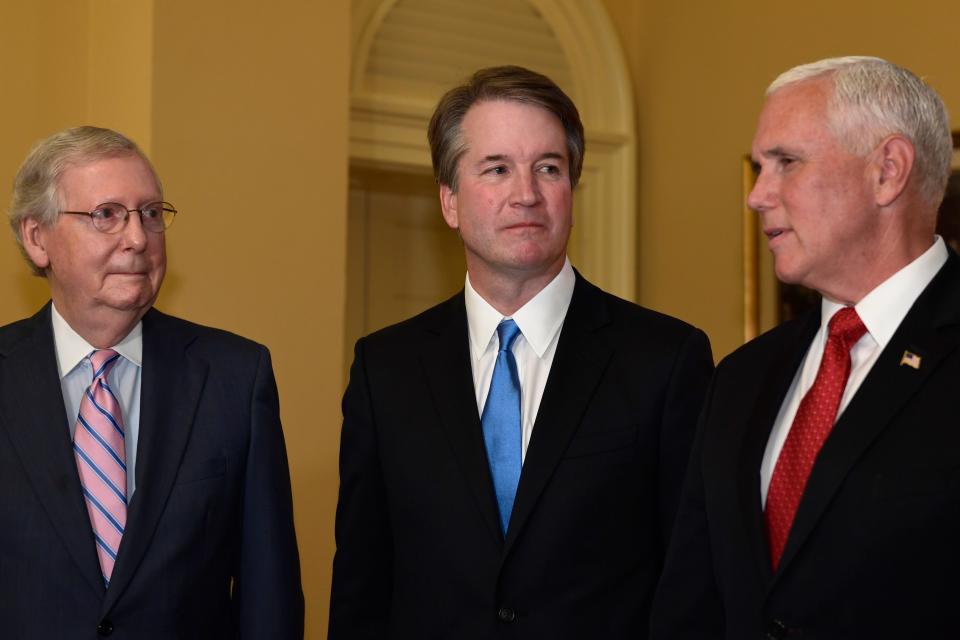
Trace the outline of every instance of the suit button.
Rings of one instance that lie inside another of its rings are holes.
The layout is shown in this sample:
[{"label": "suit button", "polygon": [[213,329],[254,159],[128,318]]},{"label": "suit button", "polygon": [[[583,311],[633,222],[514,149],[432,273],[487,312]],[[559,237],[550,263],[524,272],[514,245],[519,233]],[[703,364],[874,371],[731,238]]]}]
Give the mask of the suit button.
[{"label": "suit button", "polygon": [[766,638],[769,640],[782,640],[788,636],[788,628],[783,622],[777,619],[771,619],[768,624]]},{"label": "suit button", "polygon": [[114,629],[113,623],[108,619],[103,619],[97,626],[97,634],[100,636],[107,636],[111,635]]},{"label": "suit button", "polygon": [[498,618],[501,622],[508,623],[513,623],[516,619],[516,612],[512,609],[505,607],[501,607],[498,612]]}]

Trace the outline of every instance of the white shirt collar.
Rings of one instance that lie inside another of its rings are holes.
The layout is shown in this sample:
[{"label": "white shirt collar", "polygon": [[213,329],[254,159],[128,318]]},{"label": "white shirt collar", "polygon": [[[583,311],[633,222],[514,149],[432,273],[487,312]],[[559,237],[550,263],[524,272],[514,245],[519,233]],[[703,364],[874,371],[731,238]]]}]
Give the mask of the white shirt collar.
[{"label": "white shirt collar", "polygon": [[[879,285],[854,306],[868,331],[881,349],[886,346],[917,298],[948,259],[948,252],[941,236],[936,236],[933,244],[927,251]],[[826,326],[832,316],[845,305],[824,298],[821,311],[821,326]]]},{"label": "white shirt collar", "polygon": [[[558,275],[530,300],[511,316],[517,324],[524,338],[538,356],[542,356],[560,329],[571,301],[576,278],[568,257]],[[471,345],[471,353],[475,361],[483,353],[491,342],[499,324],[505,318],[472,288],[468,272],[465,284],[465,301]]]},{"label": "white shirt collar", "polygon": [[[52,303],[51,313],[59,373],[61,379],[67,375],[85,358],[95,349],[71,327]],[[142,361],[142,321],[137,323],[131,331],[118,344],[111,347],[122,356],[139,367]]]}]

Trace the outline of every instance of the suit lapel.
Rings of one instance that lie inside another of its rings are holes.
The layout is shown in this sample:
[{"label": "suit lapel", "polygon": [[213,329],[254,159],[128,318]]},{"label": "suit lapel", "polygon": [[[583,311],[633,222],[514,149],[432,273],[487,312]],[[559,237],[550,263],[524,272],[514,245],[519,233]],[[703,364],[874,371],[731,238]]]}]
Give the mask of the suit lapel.
[{"label": "suit lapel", "polygon": [[819,328],[820,315],[819,306],[792,325],[783,327],[784,334],[780,339],[782,350],[775,345],[768,346],[769,363],[756,372],[757,378],[762,380],[753,412],[749,420],[737,466],[739,496],[743,520],[747,525],[746,529],[753,538],[747,542],[754,551],[754,559],[762,575],[769,579],[772,575],[768,543],[761,500],[760,481],[760,469],[771,431],[784,399],[814,336]]},{"label": "suit lapel", "polygon": [[143,350],[139,436],[136,471],[136,490],[130,504],[127,524],[103,610],[108,610],[128,585],[149,545],[170,493],[193,425],[194,417],[207,374],[208,364],[188,357],[187,348],[193,337],[161,312],[150,310],[143,318]]},{"label": "suit lapel", "polygon": [[[786,567],[810,534],[849,472],[864,452],[888,425],[901,407],[919,390],[945,357],[960,347],[960,264],[952,253],[948,261],[915,303],[832,430],[815,462],[784,551],[781,566]],[[920,369],[901,365],[900,361],[906,349],[922,357]]]},{"label": "suit lapel", "polygon": [[81,489],[72,447],[56,362],[56,356],[50,312],[50,303],[29,320],[33,330],[0,359],[0,428],[6,432],[24,468],[30,483],[67,550],[94,591],[102,595],[104,588],[94,544],[92,530]]},{"label": "suit lapel", "polygon": [[488,465],[476,401],[471,367],[466,312],[462,291],[442,305],[435,320],[428,329],[433,341],[432,345],[421,352],[422,364],[444,432],[489,531],[499,545],[502,541],[497,507]]},{"label": "suit lapel", "polygon": [[606,304],[599,289],[586,282],[578,273],[572,300],[563,325],[523,466],[506,540],[505,557],[517,539],[579,424],[611,357],[613,347],[597,334],[597,330],[609,322]]}]

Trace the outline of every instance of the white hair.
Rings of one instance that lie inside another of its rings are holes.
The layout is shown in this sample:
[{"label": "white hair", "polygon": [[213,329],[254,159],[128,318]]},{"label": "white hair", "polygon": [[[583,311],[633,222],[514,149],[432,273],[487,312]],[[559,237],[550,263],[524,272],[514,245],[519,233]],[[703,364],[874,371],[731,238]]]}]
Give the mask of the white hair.
[{"label": "white hair", "polygon": [[915,148],[915,169],[919,177],[922,195],[935,206],[939,206],[950,174],[953,150],[949,119],[942,100],[935,90],[910,71],[877,57],[849,56],[826,59],[795,67],[781,74],[766,90],[767,97],[788,85],[827,76],[833,80],[833,92],[827,104],[832,133],[852,154],[865,155],[874,149],[885,136],[896,133],[908,138]]}]

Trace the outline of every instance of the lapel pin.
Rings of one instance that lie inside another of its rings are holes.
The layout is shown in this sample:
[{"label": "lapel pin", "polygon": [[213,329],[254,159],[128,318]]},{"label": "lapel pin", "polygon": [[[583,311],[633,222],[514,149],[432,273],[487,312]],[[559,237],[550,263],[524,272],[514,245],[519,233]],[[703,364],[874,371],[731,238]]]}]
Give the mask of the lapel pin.
[{"label": "lapel pin", "polygon": [[922,357],[908,350],[905,350],[900,361],[900,366],[907,366],[919,371]]}]

